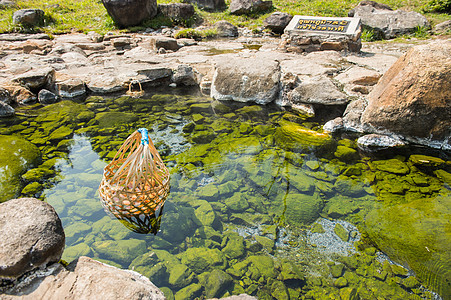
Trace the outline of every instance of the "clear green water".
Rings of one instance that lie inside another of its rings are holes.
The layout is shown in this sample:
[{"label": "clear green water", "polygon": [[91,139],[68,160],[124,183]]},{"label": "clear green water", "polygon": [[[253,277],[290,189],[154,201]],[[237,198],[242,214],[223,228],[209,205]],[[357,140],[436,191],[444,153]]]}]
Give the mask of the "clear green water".
[{"label": "clear green water", "polygon": [[[69,262],[83,254],[119,267],[133,269],[150,278],[171,299],[211,298],[243,293],[255,295],[261,299],[352,299],[357,294],[363,299],[432,299],[439,294],[447,300],[450,290],[450,162],[446,153],[425,154],[419,149],[411,149],[374,158],[358,152],[354,139],[333,139],[321,132],[321,122],[273,107],[243,106],[213,102],[209,98],[169,95],[154,95],[144,99],[91,97],[81,104],[65,101],[42,109],[37,107],[23,112],[21,116],[1,121],[0,134],[21,136],[39,147],[43,157],[42,164],[23,175],[23,196],[39,195],[56,209],[63,223],[66,235],[66,248],[62,258]],[[108,216],[101,206],[97,191],[104,167],[112,158],[127,136],[139,127],[146,127],[171,172],[171,191],[162,211],[148,225],[147,229],[157,234],[138,234],[128,228],[136,225],[126,224]]]}]

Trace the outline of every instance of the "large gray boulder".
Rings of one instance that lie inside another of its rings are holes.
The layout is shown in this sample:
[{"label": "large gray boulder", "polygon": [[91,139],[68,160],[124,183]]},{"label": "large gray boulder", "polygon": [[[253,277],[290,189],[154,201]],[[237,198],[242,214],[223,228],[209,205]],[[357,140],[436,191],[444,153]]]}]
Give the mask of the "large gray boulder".
[{"label": "large gray boulder", "polygon": [[226,21],[222,21],[215,22],[214,26],[217,32],[217,35],[220,37],[237,37],[238,35],[238,28],[234,25]]},{"label": "large gray boulder", "polygon": [[157,4],[156,0],[101,0],[108,13],[112,18],[116,24],[122,27],[132,26],[140,24],[144,20],[152,18],[157,14]]},{"label": "large gray boulder", "polygon": [[43,11],[39,9],[23,9],[15,12],[14,11],[13,18],[13,23],[16,24],[20,24],[24,26],[35,26],[42,25],[44,21],[44,11]]},{"label": "large gray boulder", "polygon": [[66,270],[61,264],[54,264],[47,268],[45,274],[32,274],[26,278],[15,287],[7,291],[2,297],[3,300],[15,299],[19,296],[24,299],[48,299],[52,300],[63,299],[69,300],[88,299],[120,299],[139,300],[143,299],[150,300],[162,300],[166,299],[163,294],[148,278],[130,270],[124,270],[104,264],[87,257],[82,256],[70,264]]},{"label": "large gray boulder", "polygon": [[280,12],[275,12],[272,14],[263,21],[263,26],[264,24],[265,28],[269,29],[273,32],[278,34],[282,34],[283,33],[285,28],[289,23],[293,17],[291,14]]},{"label": "large gray boulder", "polygon": [[[389,131],[416,140],[425,142],[429,140],[444,141],[451,138],[451,100],[450,96],[451,86],[451,55],[451,41],[441,40],[427,44],[413,47],[396,62],[381,78],[368,97],[368,105],[361,118],[361,123],[371,131]],[[450,144],[441,146],[451,148]]]},{"label": "large gray boulder", "polygon": [[430,24],[424,16],[416,12],[410,11],[398,10],[394,11],[388,6],[371,1],[361,1],[358,6],[351,10],[347,16],[360,18],[363,26],[375,31],[379,38],[390,39],[400,35],[407,34],[415,31],[419,27],[425,27],[429,28]]},{"label": "large gray boulder", "polygon": [[168,4],[159,4],[158,7],[159,11],[165,16],[171,18],[172,20],[180,22],[181,21],[187,20],[194,16],[195,11],[193,6],[192,4],[184,3],[170,3]]},{"label": "large gray boulder", "polygon": [[59,262],[65,245],[65,236],[61,222],[56,212],[49,204],[34,198],[23,198],[21,199],[14,199],[0,204],[0,230],[2,237],[0,240],[0,279],[15,279],[27,272],[53,262]]},{"label": "large gray boulder", "polygon": [[217,100],[232,100],[242,102],[254,102],[260,104],[266,104],[276,99],[278,95],[279,89],[280,72],[278,62],[269,58],[263,59],[258,57],[248,58],[239,58],[235,56],[225,55],[216,58],[216,65],[211,88],[211,97]]},{"label": "large gray boulder", "polygon": [[204,10],[211,11],[213,11],[222,10],[226,8],[226,4],[224,0],[185,0],[182,2],[186,2],[195,4],[200,8]]},{"label": "large gray boulder", "polygon": [[272,7],[272,1],[252,0],[232,0],[232,1],[229,7],[231,13],[237,15],[256,13],[261,12],[267,10]]}]

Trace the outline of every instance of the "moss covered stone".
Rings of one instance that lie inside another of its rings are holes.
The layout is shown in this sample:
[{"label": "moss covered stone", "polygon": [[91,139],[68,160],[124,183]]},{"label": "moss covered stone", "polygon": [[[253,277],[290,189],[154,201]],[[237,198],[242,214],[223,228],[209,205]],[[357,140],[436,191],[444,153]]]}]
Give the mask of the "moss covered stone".
[{"label": "moss covered stone", "polygon": [[238,258],[244,256],[245,252],[245,246],[244,239],[243,237],[238,235],[239,234],[228,235],[226,244],[222,251],[228,258]]},{"label": "moss covered stone", "polygon": [[339,288],[346,287],[348,284],[347,280],[345,279],[347,278],[341,277],[337,279],[334,282],[334,286],[338,287]]},{"label": "moss covered stone", "polygon": [[38,193],[42,191],[44,188],[44,187],[41,183],[37,182],[34,182],[27,185],[22,189],[21,193],[24,195],[30,196],[34,196]]},{"label": "moss covered stone", "polygon": [[340,294],[341,300],[359,300],[360,298],[356,288],[352,287],[347,287],[340,289]]},{"label": "moss covered stone", "polygon": [[48,168],[42,167],[31,169],[26,172],[26,173],[22,175],[22,179],[28,182],[39,181],[41,181],[55,174],[55,171]]},{"label": "moss covered stone", "polygon": [[320,223],[314,223],[311,227],[311,232],[314,233],[325,233],[325,231],[323,227]]},{"label": "moss covered stone", "polygon": [[303,127],[298,124],[286,121],[280,121],[280,127],[277,128],[274,136],[276,142],[281,148],[296,152],[316,150],[319,149],[328,148],[330,149],[333,144],[331,136],[325,133],[320,133],[316,131]]},{"label": "moss covered stone", "polygon": [[123,124],[131,124],[138,120],[138,116],[132,113],[118,112],[101,112],[103,113],[98,113],[95,118],[96,122],[97,121],[100,128],[108,128]]},{"label": "moss covered stone", "polygon": [[92,246],[96,252],[108,259],[128,265],[133,258],[141,255],[146,252],[146,245],[145,241],[136,239],[130,239],[128,240],[124,240],[114,241],[110,240],[94,242]]},{"label": "moss covered stone", "polygon": [[451,173],[448,173],[447,171],[440,169],[435,171],[434,170],[434,174],[444,182],[448,184],[449,185],[451,185]]},{"label": "moss covered stone", "polygon": [[361,197],[366,195],[367,193],[363,187],[364,183],[356,179],[352,179],[346,176],[342,175],[340,175],[337,179],[334,185],[335,190],[342,195],[352,197]]},{"label": "moss covered stone", "polygon": [[229,268],[225,271],[228,273],[237,278],[239,278],[241,277],[247,272],[248,268],[248,267],[251,263],[252,262],[248,260],[244,260],[234,264]]},{"label": "moss covered stone", "polygon": [[246,195],[240,192],[236,192],[230,197],[225,200],[224,203],[231,211],[240,212],[244,211],[245,210],[249,207],[249,203],[246,199]]},{"label": "moss covered stone", "polygon": [[360,157],[358,151],[349,147],[339,145],[336,150],[334,154],[334,156],[341,160],[342,161],[347,162],[351,162],[359,159]]},{"label": "moss covered stone", "polygon": [[444,195],[433,198],[416,200],[409,203],[390,206],[372,211],[367,215],[365,222],[369,237],[377,246],[393,260],[411,268],[415,272],[422,283],[426,286],[442,295],[451,294],[451,286],[448,280],[451,276],[451,261],[448,254],[451,253],[448,221],[451,214],[451,197]]},{"label": "moss covered stone", "polygon": [[198,189],[198,196],[202,198],[209,199],[217,197],[219,194],[219,190],[217,185],[213,184],[208,184],[204,186],[203,186]]},{"label": "moss covered stone", "polygon": [[50,134],[49,139],[51,141],[59,141],[63,139],[69,138],[71,137],[73,133],[73,129],[71,127],[67,126],[61,126],[56,129]]},{"label": "moss covered stone", "polygon": [[213,226],[213,227],[218,225],[219,221],[217,217],[215,212],[212,207],[208,202],[206,202],[198,207],[195,211],[195,215],[200,224],[204,226]]},{"label": "moss covered stone", "polygon": [[265,280],[269,278],[275,278],[277,274],[274,267],[274,263],[272,258],[268,256],[262,255],[258,255],[254,256],[250,256],[246,259],[252,264],[249,265],[248,270],[250,273],[251,278],[257,279],[257,280],[261,277]]},{"label": "moss covered stone", "polygon": [[232,286],[233,279],[230,275],[223,271],[218,269],[215,269],[210,272],[202,274],[204,276],[199,276],[200,280],[200,283],[204,286],[207,299],[214,298],[220,298],[224,293],[228,289]]},{"label": "moss covered stone", "polygon": [[349,239],[349,231],[342,226],[341,224],[337,223],[334,227],[334,232],[343,242],[347,242]]},{"label": "moss covered stone", "polygon": [[343,275],[344,269],[344,265],[342,264],[334,264],[329,267],[332,277],[337,278],[341,277]]},{"label": "moss covered stone", "polygon": [[195,299],[196,298],[201,295],[202,291],[202,287],[200,284],[196,283],[192,284],[183,288],[177,292],[176,292],[175,296],[175,300]]},{"label": "moss covered stone", "polygon": [[172,291],[172,290],[167,287],[160,287],[160,289],[163,293],[166,299],[169,300],[175,300],[175,297]]},{"label": "moss covered stone", "polygon": [[283,282],[277,280],[273,282],[271,286],[271,294],[275,299],[280,300],[289,300],[290,298],[290,296],[287,288]]},{"label": "moss covered stone", "polygon": [[383,160],[377,161],[372,162],[372,163],[378,170],[391,173],[402,175],[409,174],[410,170],[407,164],[402,161],[398,159],[394,158],[394,159]]},{"label": "moss covered stone", "polygon": [[182,264],[178,263],[180,264],[174,264],[170,266],[168,266],[169,272],[169,279],[168,281],[171,286],[178,289],[181,288],[185,287],[190,284],[193,280],[194,276],[192,272],[186,265]]},{"label": "moss covered stone", "polygon": [[17,197],[22,188],[20,177],[28,168],[35,166],[41,162],[41,154],[39,150],[36,146],[24,139],[17,136],[8,136],[0,135],[0,202]]},{"label": "moss covered stone", "polygon": [[202,248],[189,248],[184,252],[179,255],[182,263],[186,265],[193,271],[198,274],[211,270],[214,268],[224,269],[227,264],[224,254],[220,250],[216,249]]},{"label": "moss covered stone", "polygon": [[318,218],[321,211],[324,205],[323,200],[316,194],[311,196],[302,194],[290,194],[285,198],[286,203],[285,218],[286,222],[293,225],[307,224],[311,224]]},{"label": "moss covered stone", "polygon": [[284,281],[293,282],[297,282],[298,286],[302,283],[298,281],[303,281],[305,280],[303,272],[292,262],[287,260],[286,260],[281,263],[280,268],[280,278]]},{"label": "moss covered stone", "polygon": [[411,155],[409,158],[409,162],[417,166],[424,167],[433,167],[433,168],[446,166],[444,165],[447,163],[443,160],[437,157],[430,156],[424,155]]},{"label": "moss covered stone", "polygon": [[83,222],[79,222],[72,224],[64,228],[66,241],[66,244],[70,245],[79,239],[81,235],[91,230],[91,227],[87,224]]},{"label": "moss covered stone", "polygon": [[79,244],[65,248],[63,254],[62,259],[68,262],[70,262],[76,259],[81,256],[87,256],[91,254],[91,249],[87,244],[83,243],[79,243]]}]

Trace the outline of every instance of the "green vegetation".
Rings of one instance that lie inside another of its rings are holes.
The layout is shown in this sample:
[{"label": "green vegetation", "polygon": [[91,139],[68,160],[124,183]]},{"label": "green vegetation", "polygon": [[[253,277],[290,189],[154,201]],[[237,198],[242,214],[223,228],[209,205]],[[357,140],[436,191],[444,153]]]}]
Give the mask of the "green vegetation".
[{"label": "green vegetation", "polygon": [[[96,31],[102,34],[107,32],[119,30],[107,13],[100,0],[79,0],[69,1],[47,0],[18,0],[15,6],[0,8],[0,33],[9,32],[43,32],[55,34],[64,33],[73,31],[80,32]],[[249,16],[234,16],[227,10],[215,12],[206,12],[196,7],[196,16],[190,20],[182,22],[159,16],[140,25],[123,30],[134,32],[147,28],[156,28],[177,24],[184,27],[190,27],[194,24],[198,24],[203,20],[204,24],[212,24],[220,20],[225,20],[241,27],[245,26],[254,29],[262,25],[265,18],[275,11],[287,12],[294,15],[299,14],[304,15],[345,17],[350,9],[357,5],[359,1],[349,0],[342,1],[336,0],[316,0],[308,1],[286,0],[273,0],[273,9],[262,14],[257,14]],[[438,23],[449,19],[450,4],[450,0],[413,0],[408,2],[397,0],[383,0],[378,2],[387,4],[394,9],[403,9],[426,13],[426,17],[430,20],[433,26]],[[31,28],[25,28],[12,24],[12,16],[14,11],[25,8],[38,8],[45,11],[45,21],[41,27]],[[186,31],[181,36],[196,36],[199,32]],[[161,0],[157,3],[170,3],[180,0]],[[199,36],[203,37],[209,33],[202,32]],[[231,0],[226,0],[228,6]]]},{"label": "green vegetation", "polygon": [[186,28],[177,32],[174,37],[177,38],[192,38],[196,40],[199,40],[204,38],[208,38],[216,36],[217,32],[215,29],[198,30],[191,28]]}]

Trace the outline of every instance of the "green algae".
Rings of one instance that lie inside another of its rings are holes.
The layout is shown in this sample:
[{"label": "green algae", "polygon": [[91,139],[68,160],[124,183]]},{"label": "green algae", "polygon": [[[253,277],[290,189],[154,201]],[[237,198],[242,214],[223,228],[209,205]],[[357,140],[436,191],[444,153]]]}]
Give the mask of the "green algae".
[{"label": "green algae", "polygon": [[135,114],[122,112],[101,112],[103,113],[98,113],[94,119],[98,122],[98,126],[101,128],[108,128],[124,124],[131,124],[138,120],[138,118]]},{"label": "green algae", "polygon": [[450,234],[448,222],[451,204],[449,196],[441,196],[431,199],[424,199],[416,200],[406,204],[401,204],[372,211],[367,216],[365,222],[368,234],[377,246],[396,261],[415,271],[419,279],[427,286],[443,295],[449,294],[451,290],[450,284],[447,280],[450,275],[451,266],[449,254],[451,249],[448,238]]},{"label": "green algae", "polygon": [[298,124],[286,121],[281,121],[274,135],[276,143],[281,147],[288,150],[298,152],[310,151],[325,150],[330,149],[334,146],[333,140],[330,135],[311,130]]},{"label": "green algae", "polygon": [[199,248],[189,248],[184,253],[180,255],[181,262],[190,268],[194,272],[198,274],[202,273],[206,271],[210,271],[215,268],[222,269],[226,267],[227,263],[224,255],[221,251],[217,249]]},{"label": "green algae", "polygon": [[0,201],[1,202],[11,199],[17,196],[22,189],[21,186],[20,176],[26,172],[28,168],[35,166],[41,161],[41,153],[37,147],[23,138],[16,136],[8,136],[0,135]]},{"label": "green algae", "polygon": [[[171,95],[157,95],[148,100],[125,97],[116,100],[97,98],[87,99],[88,105],[69,103],[39,115],[40,122],[18,121],[12,129],[38,145],[46,158],[55,157],[22,178],[28,182],[48,185],[60,157],[69,159],[71,167],[64,169],[59,193],[46,189],[46,198],[57,210],[67,231],[68,256],[87,255],[124,267],[132,268],[148,277],[158,286],[163,287],[168,298],[223,297],[245,292],[263,299],[331,299],[372,299],[378,297],[389,299],[427,298],[428,294],[395,265],[376,262],[374,247],[360,247],[359,255],[333,262],[342,272],[328,270],[326,265],[319,278],[311,279],[307,266],[318,260],[329,261],[323,256],[304,256],[303,252],[316,253],[314,246],[292,237],[288,245],[300,248],[296,253],[306,259],[299,264],[295,254],[286,261],[285,250],[280,244],[286,234],[298,232],[300,240],[306,225],[312,224],[318,216],[345,219],[362,225],[368,212],[381,209],[386,205],[401,205],[420,199],[432,199],[440,193],[448,193],[445,183],[450,170],[447,164],[431,158],[408,156],[387,160],[360,159],[354,140],[345,139],[338,142],[317,130],[319,125],[296,113],[280,112],[267,114],[267,108],[258,105],[236,109],[225,104]],[[102,169],[127,137],[137,126],[148,127],[161,154],[171,169],[171,191],[157,236],[139,236],[127,230],[121,223],[104,216],[95,193],[102,176]],[[93,155],[77,151],[80,134],[86,137],[94,150]],[[186,147],[181,151],[172,151],[171,135],[185,139]],[[263,231],[247,236],[241,230],[257,227]],[[108,123],[107,113],[117,113],[119,122]],[[125,114],[136,116],[130,119],[119,117]]]}]

